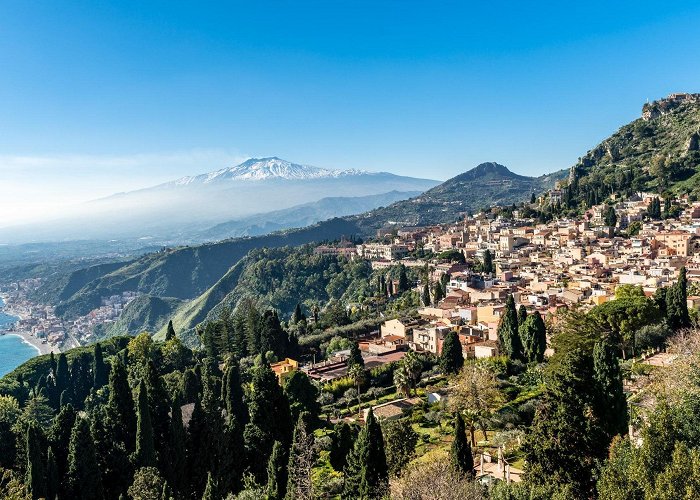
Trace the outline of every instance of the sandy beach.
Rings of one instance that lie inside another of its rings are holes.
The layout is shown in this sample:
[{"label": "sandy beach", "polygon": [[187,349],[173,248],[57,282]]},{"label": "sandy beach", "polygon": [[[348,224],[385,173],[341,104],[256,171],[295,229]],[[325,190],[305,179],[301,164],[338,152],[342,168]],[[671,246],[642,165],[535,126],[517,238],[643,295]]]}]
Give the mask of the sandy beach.
[{"label": "sandy beach", "polygon": [[27,332],[19,331],[7,331],[4,335],[14,335],[20,337],[27,343],[31,345],[39,351],[39,354],[48,354],[52,352],[57,353],[61,352],[59,348],[49,343],[43,344],[40,338],[38,339]]}]

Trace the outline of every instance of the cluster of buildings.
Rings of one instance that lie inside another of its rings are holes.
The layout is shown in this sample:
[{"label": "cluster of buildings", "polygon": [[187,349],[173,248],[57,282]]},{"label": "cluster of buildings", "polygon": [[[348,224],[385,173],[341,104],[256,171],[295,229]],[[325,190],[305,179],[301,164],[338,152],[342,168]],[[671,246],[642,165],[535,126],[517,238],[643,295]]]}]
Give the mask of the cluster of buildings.
[{"label": "cluster of buildings", "polygon": [[59,346],[68,348],[83,344],[93,340],[95,327],[99,325],[106,324],[116,321],[128,303],[138,295],[134,292],[125,292],[121,294],[102,298],[100,307],[94,309],[87,314],[72,320],[64,320],[56,315],[54,306],[48,305],[39,305],[30,299],[32,292],[38,289],[41,284],[41,278],[32,278],[5,284],[0,291],[6,304],[5,311],[19,318],[11,330],[19,332],[25,332],[54,346]]},{"label": "cluster of buildings", "polygon": [[[504,312],[507,297],[512,294],[517,306],[524,305],[529,312],[537,311],[547,320],[552,320],[559,309],[575,306],[586,309],[613,299],[618,285],[640,286],[647,296],[675,281],[681,267],[686,267],[689,280],[700,280],[700,203],[691,203],[686,197],[673,201],[682,207],[677,218],[651,221],[646,215],[654,194],[641,193],[632,198],[613,202],[617,221],[614,229],[605,225],[605,215],[608,205],[594,206],[579,219],[560,219],[544,224],[522,218],[516,209],[511,219],[482,213],[455,224],[426,227],[392,228],[378,232],[379,243],[367,243],[356,246],[355,257],[369,259],[376,269],[400,262],[407,266],[426,266],[426,260],[406,258],[408,254],[420,248],[438,254],[446,251],[461,252],[467,262],[480,262],[488,250],[492,257],[496,272],[487,274],[475,271],[476,266],[429,260],[430,278],[434,283],[447,274],[446,297],[438,303],[419,309],[419,318],[389,320],[383,324],[377,338],[361,346],[372,356],[404,349],[440,354],[445,336],[450,331],[457,331],[465,356],[478,358],[498,355],[497,327]],[[700,297],[691,295],[687,298],[689,308],[700,306]],[[416,289],[419,293],[424,285],[419,282]]]}]

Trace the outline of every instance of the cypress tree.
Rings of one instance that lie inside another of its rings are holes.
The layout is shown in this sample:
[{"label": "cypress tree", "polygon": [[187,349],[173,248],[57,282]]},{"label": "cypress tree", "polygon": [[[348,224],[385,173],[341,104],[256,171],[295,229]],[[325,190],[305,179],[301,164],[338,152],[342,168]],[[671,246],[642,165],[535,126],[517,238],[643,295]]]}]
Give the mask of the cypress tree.
[{"label": "cypress tree", "polygon": [[590,355],[581,349],[572,349],[548,372],[543,396],[534,418],[530,433],[526,438],[523,448],[527,465],[528,481],[536,485],[549,485],[555,487],[571,487],[574,498],[588,498],[594,485],[593,476],[599,462],[604,458],[609,442],[600,439],[599,422],[596,415],[591,411],[595,384],[590,384],[593,377]]},{"label": "cypress tree", "polygon": [[59,395],[63,393],[69,386],[69,371],[67,359],[66,354],[63,352],[59,354],[57,366],[56,371],[56,390]]},{"label": "cypress tree", "polygon": [[410,286],[409,281],[407,276],[406,267],[402,264],[400,264],[399,268],[399,272],[398,293],[401,294],[409,290]]},{"label": "cypress tree", "polygon": [[351,342],[349,359],[347,363],[349,368],[354,365],[358,365],[364,368],[364,359],[359,348],[359,344],[355,341]]},{"label": "cypress tree", "polygon": [[668,288],[665,294],[666,308],[666,312],[669,325],[674,329],[687,328],[690,324],[690,320],[687,305],[687,280],[685,267],[681,267],[677,283]]},{"label": "cypress tree", "polygon": [[47,481],[46,496],[47,500],[55,500],[59,494],[60,488],[60,477],[56,460],[51,446],[49,446],[47,453],[46,475]]},{"label": "cypress tree", "polygon": [[264,481],[268,461],[271,454],[274,441],[279,441],[286,446],[290,446],[292,430],[291,415],[288,401],[279,384],[276,376],[267,363],[259,362],[253,369],[252,388],[248,404],[250,418],[244,432],[245,447],[250,469],[260,482]]},{"label": "cypress tree", "polygon": [[50,370],[54,377],[55,379],[57,368],[57,363],[54,354],[53,350],[50,354]]},{"label": "cypress tree", "polygon": [[449,331],[444,339],[440,361],[440,366],[444,374],[455,374],[460,371],[464,364],[464,359],[462,351],[462,347],[457,333],[453,331]]},{"label": "cypress tree", "polygon": [[628,419],[627,404],[623,389],[622,375],[614,348],[605,342],[598,342],[594,345],[593,356],[593,373],[596,384],[595,398],[594,399],[599,419],[605,423],[605,429],[610,440],[616,435],[625,435],[627,431]]},{"label": "cypress tree", "polygon": [[356,441],[353,449],[348,458],[347,464],[344,470],[345,476],[344,489],[342,495],[342,499],[379,499],[384,497],[388,489],[388,470],[384,448],[383,435],[371,409],[368,413],[367,420]]},{"label": "cypress tree", "polygon": [[474,464],[470,441],[467,437],[464,423],[460,415],[456,413],[454,423],[454,437],[451,447],[450,456],[453,466],[458,470],[469,476],[474,475]]},{"label": "cypress tree", "polygon": [[224,373],[222,388],[222,399],[228,416],[236,419],[238,425],[243,426],[247,423],[248,417],[248,412],[243,399],[243,390],[241,382],[238,360],[232,357]]},{"label": "cypress tree", "polygon": [[351,427],[345,421],[341,421],[336,424],[335,423],[333,439],[329,457],[330,462],[333,468],[337,471],[342,471],[346,464],[348,455],[353,447],[353,433]]},{"label": "cypress tree", "polygon": [[427,307],[431,305],[431,299],[429,285],[427,279],[424,285],[421,300],[422,300],[423,306]]},{"label": "cypress tree", "polygon": [[518,321],[518,325],[519,327],[523,325],[528,315],[527,316],[527,311],[525,306],[521,304],[518,308],[517,315]]},{"label": "cypress tree", "polygon": [[172,340],[176,338],[176,334],[173,325],[172,320],[169,320],[167,328],[165,340],[167,341]]},{"label": "cypress tree", "polygon": [[268,479],[266,489],[269,500],[280,500],[286,497],[287,479],[287,459],[285,450],[283,446],[279,441],[275,441],[273,446],[272,451],[267,468],[267,475]]},{"label": "cypress tree", "polygon": [[306,422],[309,417],[303,414],[298,418],[290,451],[287,469],[288,480],[286,488],[286,499],[291,500],[299,498],[310,498],[312,495],[312,488],[311,471],[316,459],[314,447],[314,435],[308,432]]},{"label": "cypress tree", "polygon": [[207,478],[206,486],[201,500],[219,500],[220,496],[218,493],[217,483],[213,478],[211,473],[208,473]]},{"label": "cypress tree", "polygon": [[168,481],[175,489],[179,493],[183,493],[184,480],[186,473],[186,436],[182,418],[181,404],[179,395],[176,395],[172,404],[171,410],[170,429],[168,435],[169,442],[168,444],[167,477]]},{"label": "cypress tree", "polygon": [[546,349],[546,327],[539,312],[536,311],[532,314],[527,316],[526,320],[522,323],[519,329],[519,333],[523,346],[525,361],[541,363],[544,359],[544,353]]},{"label": "cypress tree", "polygon": [[117,358],[110,371],[109,376],[109,397],[107,405],[107,410],[112,428],[113,439],[122,442],[128,452],[133,451],[135,442],[136,426],[136,416],[134,412],[135,407],[124,364]]},{"label": "cypress tree", "polygon": [[488,273],[495,273],[495,267],[493,261],[492,255],[489,249],[486,249],[483,256],[483,262],[482,264],[483,272]]},{"label": "cypress tree", "polygon": [[99,342],[95,344],[94,351],[94,365],[93,369],[94,377],[94,383],[93,385],[95,389],[99,389],[108,383],[108,370],[103,358],[103,354],[101,345]]},{"label": "cypress tree", "polygon": [[103,497],[103,491],[100,471],[98,465],[93,439],[91,435],[89,421],[85,418],[78,418],[72,431],[69,449],[69,467],[67,477],[71,494],[68,498],[75,500],[95,500]]},{"label": "cypress tree", "polygon": [[[157,450],[163,450],[167,444],[168,438],[170,401],[163,380],[158,373],[152,360],[149,360],[146,372],[145,380],[150,418],[152,424],[154,445]],[[159,465],[164,465],[159,462]]]},{"label": "cypress tree", "polygon": [[26,432],[26,451],[27,455],[26,468],[26,483],[33,499],[46,498],[46,473],[44,461],[42,455],[42,448],[41,443],[42,439],[41,432],[35,424],[30,423]]},{"label": "cypress tree", "polygon": [[436,305],[437,304],[444,298],[444,297],[441,285],[438,281],[434,286],[433,299]]},{"label": "cypress tree", "polygon": [[62,406],[58,414],[55,418],[49,433],[49,441],[53,450],[58,468],[59,476],[62,477],[66,474],[68,467],[68,451],[72,430],[76,422],[77,415],[72,405],[68,404]]},{"label": "cypress tree", "polygon": [[523,349],[518,330],[518,319],[513,296],[511,293],[506,302],[506,306],[498,327],[498,339],[501,351],[505,355],[511,359],[518,360],[523,358],[522,353]]},{"label": "cypress tree", "polygon": [[184,372],[180,389],[180,393],[182,398],[182,403],[187,404],[194,403],[198,398],[199,393],[201,390],[201,384],[194,369],[188,368]]},{"label": "cypress tree", "polygon": [[148,397],[145,383],[142,380],[138,386],[137,403],[136,414],[137,412],[137,426],[134,462],[137,467],[155,467],[156,465],[153,430],[148,402]]}]

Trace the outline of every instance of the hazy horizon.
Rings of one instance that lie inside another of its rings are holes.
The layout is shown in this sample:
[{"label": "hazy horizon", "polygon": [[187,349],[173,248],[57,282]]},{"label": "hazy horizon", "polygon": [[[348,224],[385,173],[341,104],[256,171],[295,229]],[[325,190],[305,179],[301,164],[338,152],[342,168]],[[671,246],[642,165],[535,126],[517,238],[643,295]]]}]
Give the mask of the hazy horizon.
[{"label": "hazy horizon", "polygon": [[535,176],[565,168],[620,126],[640,116],[642,103],[674,93],[699,91],[700,69],[692,56],[700,46],[700,6],[691,2],[619,3],[598,2],[561,6],[534,4],[492,7],[480,5],[356,2],[346,7],[317,2],[274,5],[235,3],[188,6],[169,3],[109,2],[99,4],[6,3],[0,6],[0,62],[7,70],[0,81],[0,95],[6,107],[0,121],[0,213],[6,225],[53,216],[93,199],[234,165],[250,157],[277,156],[294,162],[328,168],[353,168],[444,180],[486,161],[497,161],[519,174]]}]

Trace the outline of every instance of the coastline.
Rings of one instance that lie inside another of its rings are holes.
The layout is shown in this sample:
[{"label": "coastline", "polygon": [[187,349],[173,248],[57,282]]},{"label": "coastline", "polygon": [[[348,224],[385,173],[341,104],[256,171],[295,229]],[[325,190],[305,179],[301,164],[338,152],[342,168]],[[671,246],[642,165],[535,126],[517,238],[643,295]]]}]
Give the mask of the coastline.
[{"label": "coastline", "polygon": [[[42,340],[25,331],[13,329],[9,330],[9,329],[0,328],[0,335],[13,335],[21,338],[23,342],[31,346],[37,351],[38,355],[44,355],[53,352],[57,354],[60,353],[60,348],[49,343],[43,343]],[[20,320],[24,319],[22,315],[17,312],[7,300],[8,298],[6,294],[0,294],[0,310],[6,314],[17,318]]]},{"label": "coastline", "polygon": [[53,352],[56,354],[60,353],[59,348],[49,343],[44,344],[40,339],[38,339],[27,332],[19,331],[5,331],[4,335],[10,336],[11,335],[16,336],[21,338],[23,342],[33,347],[39,353],[36,355],[44,355]]}]

